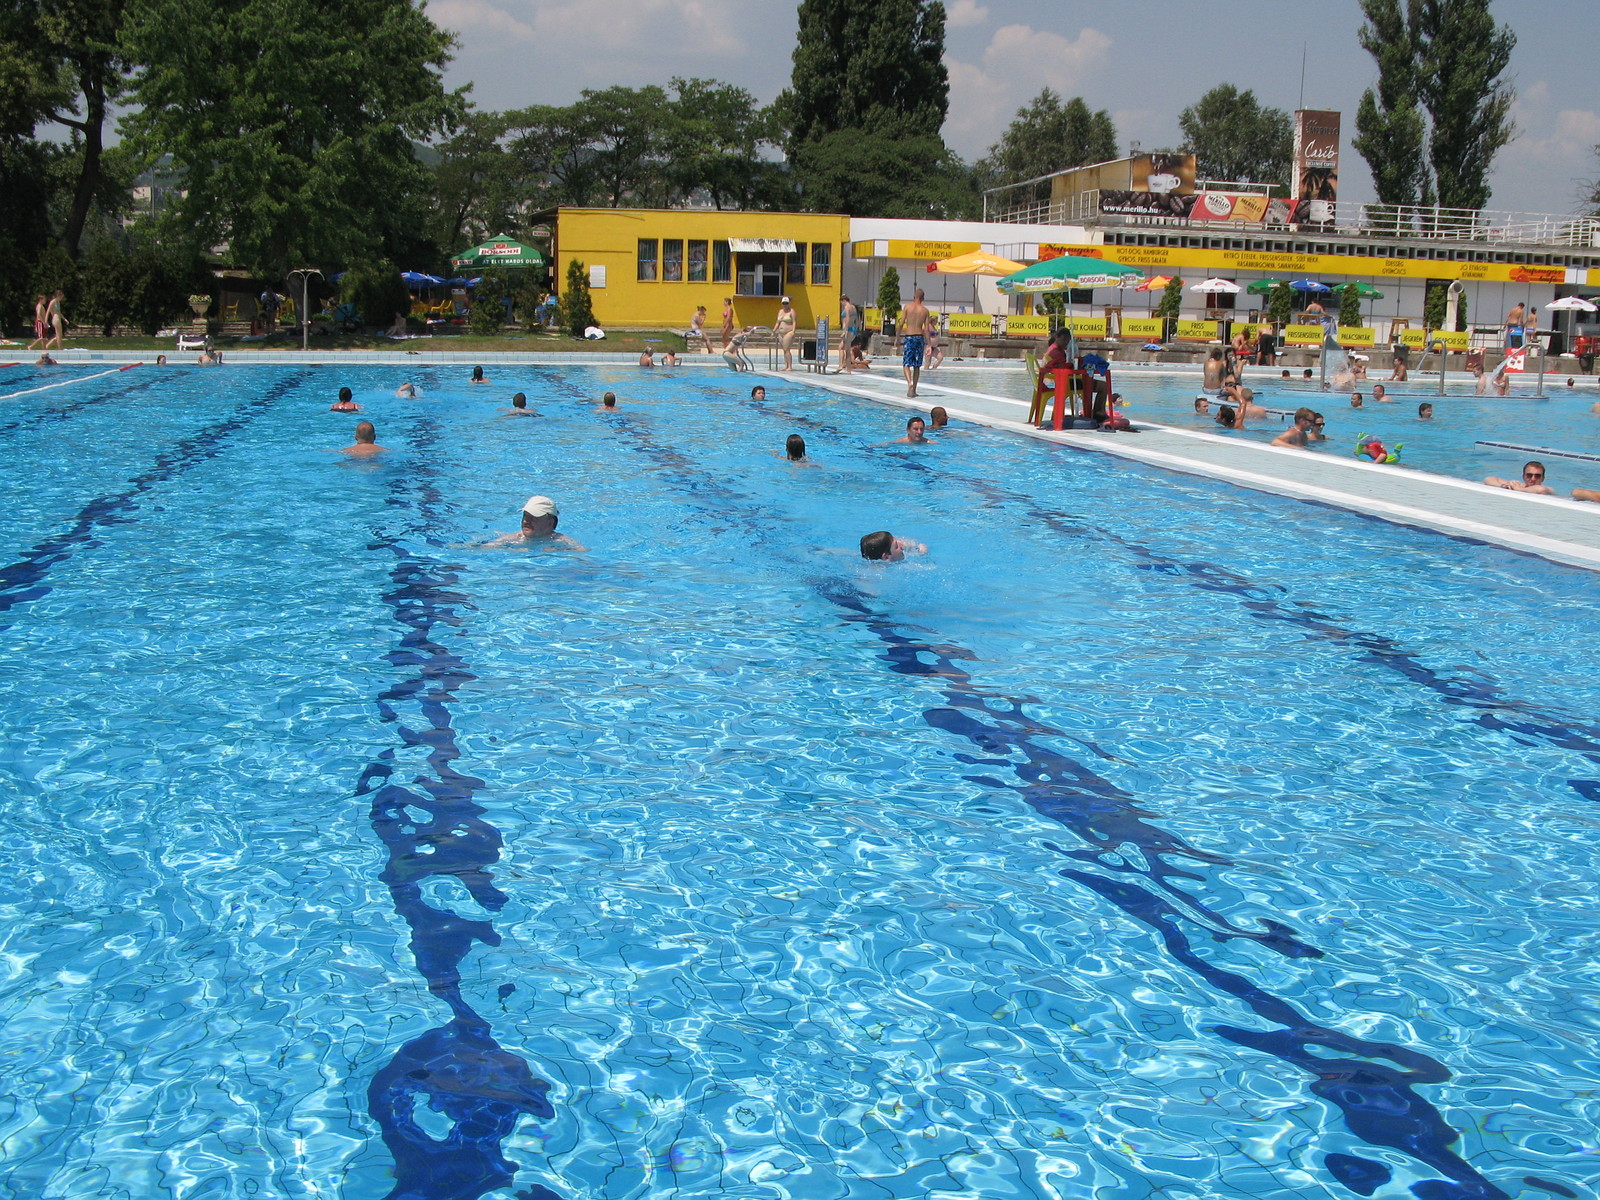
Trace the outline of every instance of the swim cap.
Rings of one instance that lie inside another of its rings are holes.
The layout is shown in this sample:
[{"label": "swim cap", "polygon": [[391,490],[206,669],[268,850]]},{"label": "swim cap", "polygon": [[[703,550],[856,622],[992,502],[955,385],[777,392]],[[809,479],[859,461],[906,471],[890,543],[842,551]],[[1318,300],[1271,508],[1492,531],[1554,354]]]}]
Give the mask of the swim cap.
[{"label": "swim cap", "polygon": [[558,509],[554,501],[548,497],[540,495],[534,495],[527,500],[522,510],[525,514],[536,517],[549,516],[558,516]]}]

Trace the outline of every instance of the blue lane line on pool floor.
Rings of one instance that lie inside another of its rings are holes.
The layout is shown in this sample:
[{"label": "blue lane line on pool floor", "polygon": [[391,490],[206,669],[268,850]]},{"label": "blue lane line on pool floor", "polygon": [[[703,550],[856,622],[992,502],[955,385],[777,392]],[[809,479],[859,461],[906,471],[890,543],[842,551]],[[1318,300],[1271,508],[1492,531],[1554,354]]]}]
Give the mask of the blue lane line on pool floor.
[{"label": "blue lane line on pool floor", "polygon": [[[1477,710],[1471,721],[1490,732],[1536,738],[1557,749],[1577,754],[1600,770],[1600,728],[1549,712],[1529,702],[1509,697],[1499,684],[1455,677],[1430,669],[1398,641],[1383,634],[1348,628],[1308,604],[1289,598],[1285,587],[1255,583],[1221,566],[1203,561],[1182,561],[1059,510],[1042,507],[1034,498],[1007,489],[991,481],[944,470],[934,472],[922,463],[893,455],[904,467],[961,483],[995,502],[1017,506],[1029,517],[1067,536],[1093,538],[1115,546],[1136,557],[1135,567],[1172,576],[1201,590],[1238,597],[1247,613],[1256,619],[1291,624],[1327,643],[1358,651],[1361,661],[1387,668],[1440,697],[1443,703]],[[747,407],[845,440],[847,436],[836,428],[768,401],[759,403],[744,396]],[[1565,782],[1586,801],[1600,802],[1600,778],[1571,778]]]},{"label": "blue lane line on pool floor", "polygon": [[[461,628],[473,603],[458,587],[461,568],[409,550],[400,536],[378,536],[367,549],[395,557],[383,598],[401,632],[387,659],[408,674],[374,698],[382,722],[393,725],[404,747],[424,749],[432,776],[417,776],[409,786],[393,781],[395,750],[387,748],[363,770],[354,795],[369,798],[371,827],[390,855],[381,876],[398,914],[411,930],[410,950],[430,992],[452,1010],[450,1020],[403,1044],[368,1084],[368,1109],[395,1161],[395,1185],[387,1200],[472,1200],[512,1184],[517,1167],[501,1150],[522,1116],[553,1119],[548,1082],[533,1075],[528,1062],[498,1045],[489,1022],[468,1005],[461,992],[460,965],[477,942],[496,947],[502,939],[490,921],[468,919],[426,903],[421,887],[432,877],[458,880],[481,909],[497,914],[507,901],[489,869],[499,860],[503,839],[474,797],[487,783],[456,769],[460,751],[451,713],[458,689],[476,679],[465,660],[435,639],[436,627]],[[408,475],[391,485],[391,503],[419,514],[423,538],[438,527],[437,509],[442,503],[431,458],[440,447],[437,424],[421,419]],[[419,1101],[449,1119],[451,1127],[442,1139],[431,1136],[416,1116]],[[547,1188],[534,1185],[516,1194],[524,1200],[561,1200]],[[403,722],[398,705],[415,705],[425,724],[418,729]],[[499,990],[502,1001],[515,989],[509,983]]]},{"label": "blue lane line on pool floor", "polygon": [[122,386],[126,380],[113,380],[113,386],[101,394],[85,399],[70,397],[60,398],[63,402],[60,406],[42,408],[20,415],[14,420],[0,426],[0,433],[7,434],[24,430],[48,423],[68,419],[83,411],[92,409],[110,401],[120,401],[132,394],[150,389],[163,381],[158,374],[139,382]]},{"label": "blue lane line on pool floor", "polygon": [[[1226,865],[1227,859],[1188,848],[1180,840],[1145,823],[1136,799],[1085,766],[1039,743],[1040,737],[1074,738],[1026,716],[1021,700],[981,689],[956,661],[976,658],[969,651],[901,631],[889,618],[876,613],[854,585],[841,579],[813,579],[813,590],[877,637],[887,647],[881,656],[897,673],[940,680],[948,706],[924,713],[929,726],[971,742],[990,757],[963,762],[1010,767],[1021,782],[1012,785],[990,776],[968,776],[969,781],[1014,792],[1039,813],[1070,828],[1088,843],[1088,851],[1052,850],[1123,877],[1115,878],[1074,868],[1060,872],[1152,930],[1174,960],[1281,1029],[1268,1031],[1215,1026],[1218,1036],[1280,1059],[1313,1076],[1312,1092],[1341,1111],[1350,1132],[1370,1144],[1398,1151],[1447,1176],[1411,1185],[1418,1200],[1509,1200],[1509,1196],[1451,1149],[1461,1136],[1412,1086],[1445,1083],[1453,1076],[1444,1064],[1417,1050],[1356,1038],[1307,1020],[1294,1007],[1238,974],[1206,963],[1178,927],[1188,921],[1210,938],[1244,937],[1289,957],[1321,957],[1285,925],[1270,922],[1264,935],[1213,925],[1195,915],[1206,911],[1169,881],[1188,872],[1165,863],[1163,856],[1181,855],[1194,861]],[[635,424],[628,446],[649,457],[655,470],[687,487],[696,508],[712,497],[721,522],[739,513],[752,541],[765,537],[761,511],[753,502]],[[1360,1193],[1370,1180],[1390,1178],[1384,1164],[1350,1155],[1327,1155],[1324,1164],[1336,1180]],[[1116,863],[1103,860],[1126,841],[1140,847],[1145,867],[1123,854]],[[577,400],[587,397],[557,376],[548,383]],[[1315,1045],[1352,1056],[1327,1060],[1309,1053]],[[1155,885],[1155,893],[1132,880],[1138,875]],[[1027,761],[992,757],[999,753],[1024,755]]]},{"label": "blue lane line on pool floor", "polygon": [[[301,371],[277,383],[257,398],[238,404],[227,418],[202,428],[158,456],[153,466],[130,480],[124,491],[98,497],[83,505],[66,531],[37,543],[14,562],[0,569],[0,615],[49,594],[52,588],[47,578],[52,569],[70,559],[80,550],[99,545],[97,530],[133,520],[140,497],[190,468],[221,453],[227,439],[265,412],[274,402],[297,386],[307,373]],[[0,618],[0,630],[10,629],[12,622]]]}]

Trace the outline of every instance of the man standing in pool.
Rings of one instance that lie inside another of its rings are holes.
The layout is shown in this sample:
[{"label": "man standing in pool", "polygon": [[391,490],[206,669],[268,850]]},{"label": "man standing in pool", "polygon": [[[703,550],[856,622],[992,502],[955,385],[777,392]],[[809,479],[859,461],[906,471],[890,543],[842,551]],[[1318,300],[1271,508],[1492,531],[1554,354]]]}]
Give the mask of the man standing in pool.
[{"label": "man standing in pool", "polygon": [[1316,413],[1308,407],[1300,407],[1295,413],[1293,426],[1274,438],[1271,445],[1275,446],[1304,448],[1307,444],[1310,432],[1315,423]]},{"label": "man standing in pool", "polygon": [[538,412],[527,407],[527,400],[525,393],[518,391],[511,399],[511,409],[501,409],[501,414],[506,417],[539,416]]},{"label": "man standing in pool", "polygon": [[1508,490],[1545,495],[1555,495],[1554,490],[1545,484],[1546,474],[1544,464],[1537,461],[1529,461],[1524,465],[1521,481],[1503,479],[1495,476],[1487,477],[1484,481],[1487,485]]},{"label": "man standing in pool", "polygon": [[1387,396],[1385,386],[1381,383],[1374,383],[1372,389],[1372,397],[1374,402],[1383,403],[1391,403],[1395,402],[1391,398]]},{"label": "man standing in pool", "polygon": [[905,435],[886,444],[932,445],[925,436],[926,422],[919,416],[913,416],[907,422]]},{"label": "man standing in pool", "polygon": [[357,424],[354,431],[355,443],[340,452],[352,457],[368,457],[383,452],[385,448],[376,443],[375,427],[371,421],[362,421]]},{"label": "man standing in pool", "polygon": [[569,537],[556,531],[559,518],[559,509],[551,498],[541,495],[536,495],[529,498],[522,507],[520,531],[498,537],[484,544],[486,548],[517,547],[527,549],[542,549],[586,552],[586,548]]},{"label": "man standing in pool", "polygon": [[925,347],[925,332],[930,312],[925,305],[923,288],[916,288],[911,302],[906,305],[902,314],[902,323],[904,331],[902,354],[903,371],[907,384],[906,397],[915,399],[921,371]]}]

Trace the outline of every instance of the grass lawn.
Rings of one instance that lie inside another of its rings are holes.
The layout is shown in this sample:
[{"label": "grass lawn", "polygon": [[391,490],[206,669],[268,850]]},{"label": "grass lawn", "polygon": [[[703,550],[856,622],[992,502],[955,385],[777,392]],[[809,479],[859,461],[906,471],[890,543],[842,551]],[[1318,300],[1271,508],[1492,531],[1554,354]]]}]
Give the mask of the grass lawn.
[{"label": "grass lawn", "polygon": [[[394,350],[459,351],[463,353],[552,351],[637,354],[647,346],[659,353],[669,348],[681,353],[686,349],[683,337],[670,330],[629,329],[608,331],[605,340],[593,341],[574,339],[558,333],[509,331],[501,336],[483,337],[465,333],[451,333],[403,341],[367,334],[312,334],[308,348],[313,351],[364,350]],[[65,341],[65,349],[174,352],[176,339],[136,336],[69,338]],[[301,342],[297,333],[279,333],[265,339],[242,340],[234,337],[213,336],[213,344],[232,353],[243,353],[253,349],[299,350]],[[0,347],[0,356],[18,358],[29,353],[16,347]]]}]

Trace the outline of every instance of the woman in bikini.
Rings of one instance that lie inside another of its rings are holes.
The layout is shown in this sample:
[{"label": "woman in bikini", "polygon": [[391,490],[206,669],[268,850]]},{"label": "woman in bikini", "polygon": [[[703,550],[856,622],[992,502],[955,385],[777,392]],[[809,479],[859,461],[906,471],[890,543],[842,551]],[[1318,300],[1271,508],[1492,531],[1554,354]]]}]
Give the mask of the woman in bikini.
[{"label": "woman in bikini", "polygon": [[796,332],[797,318],[788,296],[781,298],[781,305],[774,322],[773,331],[783,352],[785,362],[783,370],[793,371],[792,351]]}]

